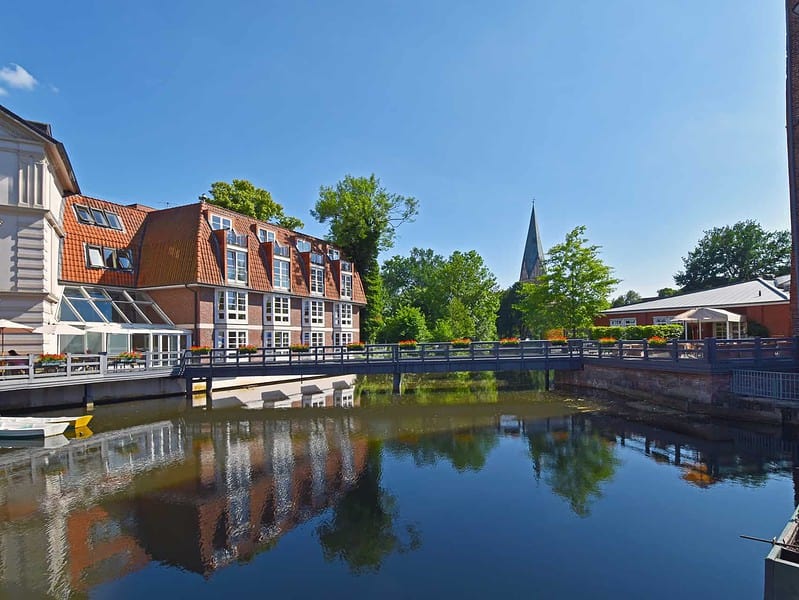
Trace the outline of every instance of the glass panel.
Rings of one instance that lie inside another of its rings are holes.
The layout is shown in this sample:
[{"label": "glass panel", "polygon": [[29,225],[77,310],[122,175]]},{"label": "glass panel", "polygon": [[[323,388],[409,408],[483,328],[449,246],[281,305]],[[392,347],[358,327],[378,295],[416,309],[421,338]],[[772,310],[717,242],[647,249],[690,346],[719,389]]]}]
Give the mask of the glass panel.
[{"label": "glass panel", "polygon": [[68,300],[72,307],[80,316],[84,321],[95,322],[103,322],[103,319],[95,309],[90,301],[85,299],[72,298]]},{"label": "glass panel", "polygon": [[89,211],[86,207],[82,206],[75,206],[75,211],[78,218],[79,222],[86,224],[94,224],[94,220],[93,220]]},{"label": "glass panel", "polygon": [[148,302],[152,302],[152,299],[146,293],[137,291],[128,291],[128,295],[130,296],[132,300],[137,301]]},{"label": "glass panel", "polygon": [[99,247],[87,246],[87,262],[90,267],[102,268],[104,265],[103,257],[101,251]]},{"label": "glass panel", "polygon": [[86,347],[84,350],[88,353],[98,353],[103,351],[102,344],[103,334],[96,332],[87,332],[85,338],[86,336]]},{"label": "glass panel", "polygon": [[124,270],[129,270],[133,269],[132,264],[131,252],[128,250],[117,250],[117,259],[119,267]]},{"label": "glass panel", "polygon": [[107,351],[109,355],[116,355],[129,349],[129,334],[108,334],[108,349]]},{"label": "glass panel", "polygon": [[119,311],[132,323],[149,323],[135,308],[133,303],[129,302],[114,302],[114,304]]},{"label": "glass panel", "polygon": [[58,321],[67,322],[82,322],[78,315],[66,301],[62,300],[59,310],[58,315]]},{"label": "glass panel", "polygon": [[84,297],[79,288],[71,287],[66,287],[64,290],[64,296],[71,298],[82,298]]},{"label": "glass panel", "polygon": [[152,304],[137,303],[138,309],[139,307],[152,324],[170,324],[170,322],[162,317]]},{"label": "glass panel", "polygon": [[92,217],[93,217],[96,224],[100,226],[107,227],[109,226],[108,222],[105,215],[102,210],[91,208]]},{"label": "glass panel", "polygon": [[106,211],[105,215],[107,219],[110,226],[115,229],[122,230],[122,226],[120,221],[117,215],[113,213],[107,212]]},{"label": "glass panel", "polygon": [[129,298],[121,291],[107,290],[106,293],[112,300],[117,301],[125,302],[129,302]]},{"label": "glass panel", "polygon": [[141,352],[145,351],[150,350],[149,344],[150,336],[147,334],[132,334],[132,346],[134,350]]},{"label": "glass panel", "polygon": [[84,352],[85,344],[85,335],[59,335],[58,340],[59,352],[64,353],[72,353],[79,354]]},{"label": "glass panel", "polygon": [[[101,299],[106,299],[109,297],[103,289],[99,288],[89,287],[84,288],[84,290],[90,298]],[[78,296],[82,298],[82,295]]]},{"label": "glass panel", "polygon": [[116,253],[114,249],[108,248],[103,248],[103,258],[105,266],[110,269],[117,269]]}]

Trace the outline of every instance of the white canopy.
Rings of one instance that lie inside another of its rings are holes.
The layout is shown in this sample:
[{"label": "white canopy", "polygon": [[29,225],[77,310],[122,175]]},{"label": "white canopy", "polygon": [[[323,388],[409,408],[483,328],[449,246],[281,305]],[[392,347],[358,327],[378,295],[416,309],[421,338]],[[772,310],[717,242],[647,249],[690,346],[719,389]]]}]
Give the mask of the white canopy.
[{"label": "white canopy", "polygon": [[743,316],[723,309],[715,309],[703,307],[689,310],[672,317],[672,321],[689,322],[708,322],[710,323],[721,322],[725,323],[730,322],[740,322],[745,319]]}]

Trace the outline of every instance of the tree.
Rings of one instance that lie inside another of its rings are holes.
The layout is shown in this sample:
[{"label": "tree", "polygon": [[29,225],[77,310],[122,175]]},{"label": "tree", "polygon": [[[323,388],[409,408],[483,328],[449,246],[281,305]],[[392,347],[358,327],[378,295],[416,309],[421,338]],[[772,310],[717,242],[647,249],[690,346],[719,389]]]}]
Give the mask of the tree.
[{"label": "tree", "polygon": [[311,213],[320,223],[329,222],[328,239],[341,248],[349,259],[354,261],[361,275],[368,303],[362,315],[362,337],[367,340],[375,340],[382,315],[377,313],[380,308],[373,303],[376,280],[380,277],[378,263],[379,253],[393,246],[397,227],[406,222],[412,221],[418,213],[418,202],[413,198],[391,193],[381,186],[379,179],[373,174],[368,177],[355,177],[347,175],[334,186],[322,186],[315,206]]},{"label": "tree", "polygon": [[429,336],[426,325],[424,316],[418,308],[413,306],[402,306],[397,309],[394,314],[385,319],[385,323],[380,335],[383,341],[394,343],[403,340],[415,340],[421,342],[426,341]]},{"label": "tree", "polygon": [[641,295],[631,289],[625,293],[618,296],[611,301],[611,307],[616,307],[625,306],[637,303],[641,301],[642,299]]},{"label": "tree", "polygon": [[264,189],[256,187],[249,180],[234,179],[232,183],[218,181],[213,183],[209,191],[210,197],[204,194],[199,197],[200,200],[250,216],[259,220],[274,222],[282,227],[293,230],[302,228],[304,224],[300,219],[285,215],[283,207],[272,199],[271,193]]},{"label": "tree", "polygon": [[682,287],[682,292],[693,292],[747,281],[760,277],[770,277],[790,273],[791,236],[788,230],[768,232],[764,230],[755,220],[745,220],[730,226],[718,227],[704,232],[695,249],[683,258],[684,270],[677,273],[674,277],[675,282]]},{"label": "tree", "polygon": [[669,287],[665,287],[657,290],[657,294],[658,298],[664,298],[674,296],[680,293],[679,290]]},{"label": "tree", "polygon": [[438,341],[450,340],[454,337],[468,337],[474,339],[494,339],[496,335],[496,314],[499,300],[496,278],[485,265],[481,256],[475,251],[455,251],[446,259],[429,249],[414,248],[408,257],[395,256],[385,262],[382,269],[390,311],[399,306],[411,305],[419,308],[424,315],[428,329],[434,333],[434,339]]},{"label": "tree", "polygon": [[500,297],[496,324],[497,334],[500,338],[515,337],[527,337],[530,333],[524,324],[523,315],[516,306],[522,300],[521,291],[523,288],[523,282],[516,282],[509,288],[500,293]]},{"label": "tree", "polygon": [[588,244],[584,226],[579,226],[567,234],[565,242],[551,247],[544,262],[545,271],[535,283],[525,283],[521,291],[522,301],[517,305],[524,315],[525,323],[536,335],[548,329],[564,327],[573,337],[579,329],[591,326],[595,318],[610,305],[607,298],[611,291],[620,281],[612,276],[612,269],[599,258],[599,246]]}]

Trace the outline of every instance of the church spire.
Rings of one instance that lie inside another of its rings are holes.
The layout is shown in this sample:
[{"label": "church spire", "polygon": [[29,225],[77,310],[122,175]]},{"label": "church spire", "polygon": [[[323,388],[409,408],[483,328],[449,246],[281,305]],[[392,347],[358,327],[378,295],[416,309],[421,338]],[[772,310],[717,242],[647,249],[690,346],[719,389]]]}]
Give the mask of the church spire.
[{"label": "church spire", "polygon": [[531,215],[526,242],[523,255],[520,278],[520,282],[532,282],[543,273],[543,253],[535,213],[534,200]]}]

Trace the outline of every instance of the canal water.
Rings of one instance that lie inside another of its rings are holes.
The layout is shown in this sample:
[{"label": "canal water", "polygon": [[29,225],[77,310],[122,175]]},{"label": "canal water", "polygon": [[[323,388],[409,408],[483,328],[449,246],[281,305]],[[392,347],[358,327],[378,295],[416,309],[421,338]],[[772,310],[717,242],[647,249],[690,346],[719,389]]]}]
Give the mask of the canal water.
[{"label": "canal water", "polygon": [[596,399],[529,390],[529,382],[465,377],[410,382],[401,398],[380,392],[383,383],[336,381],[305,385],[297,396],[242,393],[243,402],[210,411],[184,407],[181,401],[145,401],[97,408],[90,432],[43,446],[0,450],[0,598],[218,598],[236,596],[303,598],[483,598],[496,596],[546,598],[761,598],[766,545],[740,539],[740,533],[769,538],[780,532],[795,506],[797,441],[778,429],[687,418],[606,398]]}]

